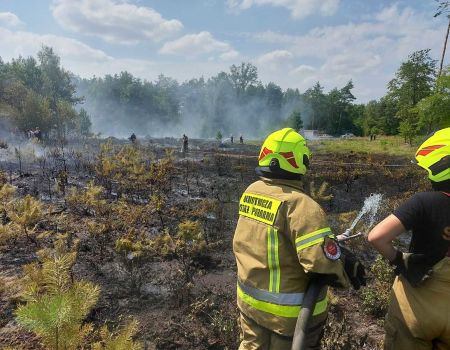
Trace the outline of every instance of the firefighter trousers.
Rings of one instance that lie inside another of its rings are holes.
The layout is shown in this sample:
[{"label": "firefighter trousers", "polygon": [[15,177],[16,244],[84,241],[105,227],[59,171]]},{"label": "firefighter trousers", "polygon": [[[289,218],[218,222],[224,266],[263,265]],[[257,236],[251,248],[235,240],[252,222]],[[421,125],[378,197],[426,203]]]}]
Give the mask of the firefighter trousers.
[{"label": "firefighter trousers", "polygon": [[450,258],[446,257],[434,266],[431,278],[418,287],[414,288],[401,276],[396,278],[391,294],[385,325],[386,334],[384,350],[450,350]]},{"label": "firefighter trousers", "polygon": [[[241,313],[240,315],[241,337],[241,342],[239,350],[291,350],[293,338],[280,335],[265,328],[260,326],[253,320]],[[307,335],[307,350],[319,350],[327,317],[327,312],[313,318],[310,330]]]}]

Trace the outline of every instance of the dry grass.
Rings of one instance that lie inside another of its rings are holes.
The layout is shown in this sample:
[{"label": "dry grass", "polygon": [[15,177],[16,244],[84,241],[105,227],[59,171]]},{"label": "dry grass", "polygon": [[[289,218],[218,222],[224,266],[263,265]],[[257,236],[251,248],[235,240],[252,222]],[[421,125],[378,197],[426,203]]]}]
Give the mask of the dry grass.
[{"label": "dry grass", "polygon": [[376,140],[370,141],[364,137],[357,137],[346,139],[334,139],[309,141],[309,145],[318,153],[349,153],[382,154],[400,156],[404,156],[412,159],[420,142],[417,142],[411,146],[398,136],[378,136]]}]

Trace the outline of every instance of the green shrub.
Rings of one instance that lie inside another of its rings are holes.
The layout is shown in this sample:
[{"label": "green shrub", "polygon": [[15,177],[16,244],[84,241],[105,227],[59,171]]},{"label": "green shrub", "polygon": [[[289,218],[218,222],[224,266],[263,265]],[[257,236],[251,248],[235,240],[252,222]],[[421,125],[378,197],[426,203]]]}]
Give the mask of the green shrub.
[{"label": "green shrub", "polygon": [[71,274],[71,269],[76,259],[76,251],[66,249],[67,241],[65,236],[61,236],[56,242],[54,250],[46,249],[38,252],[40,263],[33,263],[25,266],[26,277],[24,281],[25,287],[23,297],[26,303],[19,306],[16,312],[18,323],[36,334],[48,349],[78,349],[83,343],[85,338],[91,333],[93,328],[91,324],[83,324],[83,321],[97,302],[100,292],[98,286],[86,281],[73,281]]},{"label": "green shrub", "polygon": [[362,303],[364,308],[367,313],[376,317],[383,317],[387,311],[389,300],[390,291],[394,278],[393,270],[390,266],[381,256],[378,256],[370,269],[371,274],[374,276],[374,283],[362,289],[361,292]]}]

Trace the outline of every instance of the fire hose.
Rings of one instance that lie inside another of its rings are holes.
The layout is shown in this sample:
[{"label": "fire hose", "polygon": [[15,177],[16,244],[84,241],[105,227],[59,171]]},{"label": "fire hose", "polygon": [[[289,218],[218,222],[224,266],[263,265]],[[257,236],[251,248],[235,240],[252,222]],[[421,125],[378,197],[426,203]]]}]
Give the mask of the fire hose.
[{"label": "fire hose", "polygon": [[[297,321],[293,338],[292,350],[306,350],[306,333],[308,329],[308,326],[312,317],[316,303],[322,290],[326,285],[323,279],[315,277],[311,279],[306,290],[300,312]],[[352,235],[350,230],[346,230],[343,234],[339,236],[339,242],[343,242],[352,239],[362,236],[362,231]]]}]

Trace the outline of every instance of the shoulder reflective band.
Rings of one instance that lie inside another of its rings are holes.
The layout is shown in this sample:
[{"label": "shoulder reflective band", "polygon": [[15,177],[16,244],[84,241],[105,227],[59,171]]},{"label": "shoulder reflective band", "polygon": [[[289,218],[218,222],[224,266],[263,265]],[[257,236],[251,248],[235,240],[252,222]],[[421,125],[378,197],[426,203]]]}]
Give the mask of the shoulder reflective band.
[{"label": "shoulder reflective band", "polygon": [[325,237],[335,238],[335,237],[332,233],[331,228],[327,227],[312,232],[297,238],[295,241],[297,250],[298,251],[319,243],[323,242]]},{"label": "shoulder reflective band", "polygon": [[277,230],[273,227],[269,225],[267,232],[267,246],[268,256],[269,278],[269,291],[278,293],[280,288],[280,276],[279,255],[278,244],[279,246],[278,238],[278,234]]},{"label": "shoulder reflective band", "polygon": [[[271,314],[277,316],[289,318],[297,318],[300,311],[301,307],[300,305],[283,305],[272,303],[262,300],[260,300],[243,291],[238,284],[237,287],[237,292],[238,298],[250,306],[257,310]],[[313,314],[315,316],[326,312],[327,308],[327,297],[324,298],[316,303]]]},{"label": "shoulder reflective band", "polygon": [[239,280],[238,281],[238,287],[246,294],[258,300],[268,302],[273,304],[284,305],[299,306],[303,303],[304,293],[276,293],[248,286]]},{"label": "shoulder reflective band", "polygon": [[271,198],[259,195],[248,193],[244,193],[240,199],[239,208],[239,215],[242,215],[273,226],[276,216],[277,212],[282,201]]}]

